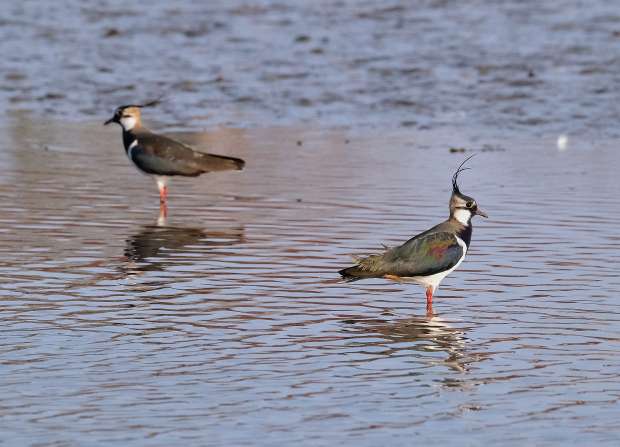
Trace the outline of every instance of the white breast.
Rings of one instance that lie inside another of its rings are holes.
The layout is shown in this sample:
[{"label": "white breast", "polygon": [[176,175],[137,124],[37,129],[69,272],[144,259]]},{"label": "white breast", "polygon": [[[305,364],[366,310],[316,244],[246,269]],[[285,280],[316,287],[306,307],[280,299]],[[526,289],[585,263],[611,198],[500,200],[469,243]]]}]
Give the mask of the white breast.
[{"label": "white breast", "polygon": [[437,289],[442,280],[449,274],[457,268],[464,259],[467,251],[467,246],[465,242],[457,236],[456,237],[458,244],[462,247],[463,251],[463,255],[458,261],[451,269],[432,275],[424,277],[420,276],[408,278],[410,280],[423,285],[425,287],[432,287],[433,292]]}]

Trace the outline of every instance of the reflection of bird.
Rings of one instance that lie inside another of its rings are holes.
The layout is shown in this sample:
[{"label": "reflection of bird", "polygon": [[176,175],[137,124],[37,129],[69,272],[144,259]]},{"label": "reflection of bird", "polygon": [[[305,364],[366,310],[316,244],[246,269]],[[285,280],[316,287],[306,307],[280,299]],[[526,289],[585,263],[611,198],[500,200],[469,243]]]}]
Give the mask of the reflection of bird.
[{"label": "reflection of bird", "polygon": [[207,172],[231,170],[241,170],[246,162],[238,158],[204,153],[196,151],[184,144],[171,139],[165,136],[156,134],[142,126],[140,108],[153,105],[157,102],[153,102],[142,105],[127,105],[118,107],[112,117],[103,124],[108,124],[114,122],[122,126],[123,132],[122,136],[126,154],[139,171],[154,176],[158,185],[160,196],[160,203],[165,204],[168,192],[167,184],[169,176],[186,176],[195,177]]},{"label": "reflection of bird", "polygon": [[[457,372],[464,372],[467,368],[468,359],[464,359],[465,338],[462,330],[456,329],[443,322],[438,317],[428,318],[410,318],[394,322],[375,320],[349,320],[348,323],[355,323],[355,329],[363,333],[362,343],[386,348],[385,354],[392,355],[398,351],[419,349],[426,352],[431,351],[443,351],[449,356],[441,362]],[[374,335],[368,339],[368,334]],[[432,342],[431,346],[426,342]]]},{"label": "reflection of bird", "polygon": [[[169,263],[164,259],[172,257],[182,249],[192,246],[186,251],[201,252],[208,248],[228,246],[243,242],[244,236],[244,228],[234,228],[216,231],[203,231],[202,229],[158,226],[145,226],[139,233],[126,240],[125,256],[131,262],[146,264],[140,266],[132,265],[132,270],[146,271],[153,270],[161,270]],[[156,260],[149,258],[158,258]]]},{"label": "reflection of bird", "polygon": [[464,258],[470,244],[472,231],[471,218],[475,215],[487,216],[483,211],[479,209],[474,199],[461,193],[458,187],[457,180],[459,173],[463,171],[462,165],[472,157],[468,157],[459,167],[452,178],[453,190],[449,204],[450,216],[447,220],[412,238],[402,245],[392,248],[388,248],[382,253],[358,259],[356,265],[344,269],[339,272],[346,281],[355,281],[361,279],[382,277],[386,279],[412,281],[421,284],[426,288],[427,310],[432,312],[432,296],[442,280],[451,272],[457,268]]}]

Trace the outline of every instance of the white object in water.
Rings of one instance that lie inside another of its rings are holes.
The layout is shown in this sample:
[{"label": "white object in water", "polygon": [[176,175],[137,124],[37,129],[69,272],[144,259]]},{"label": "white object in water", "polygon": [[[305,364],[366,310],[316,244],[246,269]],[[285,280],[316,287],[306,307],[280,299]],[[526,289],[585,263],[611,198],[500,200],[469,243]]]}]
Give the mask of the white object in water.
[{"label": "white object in water", "polygon": [[564,134],[560,134],[557,140],[557,147],[559,151],[564,151],[567,149],[568,145],[568,136]]}]

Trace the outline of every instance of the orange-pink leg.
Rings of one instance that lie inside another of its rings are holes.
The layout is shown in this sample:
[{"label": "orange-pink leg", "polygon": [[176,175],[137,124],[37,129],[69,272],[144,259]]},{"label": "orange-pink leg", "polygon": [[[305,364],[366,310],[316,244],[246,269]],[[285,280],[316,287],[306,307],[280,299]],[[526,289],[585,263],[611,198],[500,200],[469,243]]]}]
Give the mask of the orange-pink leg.
[{"label": "orange-pink leg", "polygon": [[427,315],[433,313],[432,304],[433,290],[431,286],[426,289],[426,307]]},{"label": "orange-pink leg", "polygon": [[167,200],[168,193],[168,189],[166,185],[160,185],[159,188],[160,200],[160,204],[165,204]]},{"label": "orange-pink leg", "polygon": [[426,290],[426,293],[427,305],[432,305],[433,291],[434,290],[430,287],[429,286]]}]

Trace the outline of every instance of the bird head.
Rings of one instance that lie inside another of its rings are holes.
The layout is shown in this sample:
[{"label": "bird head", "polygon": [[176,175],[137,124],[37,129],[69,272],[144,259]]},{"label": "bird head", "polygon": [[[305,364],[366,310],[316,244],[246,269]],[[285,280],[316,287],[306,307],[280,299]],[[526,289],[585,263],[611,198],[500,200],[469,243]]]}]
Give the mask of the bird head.
[{"label": "bird head", "polygon": [[460,192],[457,181],[460,173],[470,168],[463,168],[464,164],[474,156],[472,155],[462,162],[453,175],[452,182],[453,191],[450,200],[450,216],[453,217],[463,224],[468,225],[469,221],[474,215],[478,215],[487,218],[487,214],[479,208],[475,199]]},{"label": "bird head", "polygon": [[103,124],[106,125],[114,122],[122,126],[125,131],[131,130],[135,127],[141,125],[141,113],[140,109],[144,107],[152,107],[160,102],[158,100],[138,105],[134,104],[121,106],[116,109],[113,116]]}]

